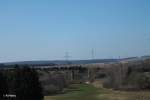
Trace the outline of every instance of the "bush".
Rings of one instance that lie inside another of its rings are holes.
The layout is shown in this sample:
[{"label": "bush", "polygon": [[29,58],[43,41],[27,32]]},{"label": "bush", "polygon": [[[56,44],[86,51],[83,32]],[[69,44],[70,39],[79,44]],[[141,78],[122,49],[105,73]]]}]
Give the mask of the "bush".
[{"label": "bush", "polygon": [[46,95],[50,95],[57,94],[61,91],[59,91],[59,87],[55,85],[49,84],[51,85],[48,85],[44,86],[44,94]]},{"label": "bush", "polygon": [[106,77],[108,78],[105,78],[103,83],[103,87],[108,88],[113,88],[113,81],[111,77]]},{"label": "bush", "polygon": [[44,73],[40,78],[44,91],[44,95],[50,95],[54,94],[61,93],[66,86],[68,86],[67,81],[66,83],[65,73],[61,72],[55,72],[51,73]]},{"label": "bush", "polygon": [[150,73],[146,73],[136,72],[132,72],[129,76],[127,80],[127,82],[128,84],[134,86],[132,87],[137,87],[137,89],[145,89],[150,88],[150,76],[149,78]]}]

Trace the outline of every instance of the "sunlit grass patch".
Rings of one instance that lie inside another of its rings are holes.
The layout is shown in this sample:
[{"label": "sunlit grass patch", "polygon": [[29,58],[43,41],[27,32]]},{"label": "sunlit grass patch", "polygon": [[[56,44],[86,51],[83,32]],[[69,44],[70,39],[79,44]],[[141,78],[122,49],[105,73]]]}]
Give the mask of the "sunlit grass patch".
[{"label": "sunlit grass patch", "polygon": [[135,92],[119,91],[115,91],[111,89],[107,89],[100,87],[99,88],[92,86],[94,85],[80,84],[73,84],[75,85],[71,85],[68,89],[65,90],[64,94],[60,94],[55,96],[49,96],[45,97],[45,100],[150,100],[150,92],[148,91],[139,91]]}]

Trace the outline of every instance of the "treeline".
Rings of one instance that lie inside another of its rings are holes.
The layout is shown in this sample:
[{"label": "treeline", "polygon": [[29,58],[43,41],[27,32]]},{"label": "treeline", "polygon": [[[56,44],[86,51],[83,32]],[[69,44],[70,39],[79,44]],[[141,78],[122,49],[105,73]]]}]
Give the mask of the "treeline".
[{"label": "treeline", "polygon": [[150,61],[149,59],[147,60],[133,62],[121,63],[109,65],[111,66],[108,70],[107,68],[107,73],[106,77],[107,76],[105,81],[103,85],[104,85],[104,87],[116,89],[123,90],[137,90],[146,89],[150,89]]},{"label": "treeline", "polygon": [[68,84],[76,83],[80,83],[84,81],[85,76],[88,76],[84,73],[86,73],[87,69],[82,67],[83,66],[72,66],[70,67],[53,67],[46,69],[37,69],[37,70],[40,75],[40,81],[42,85],[44,92],[43,90],[45,96],[46,95],[51,95],[56,94],[63,93],[64,88],[68,87],[70,85]]},{"label": "treeline", "polygon": [[65,87],[66,88],[70,83],[70,81],[69,74],[64,71],[39,71],[40,77],[40,81],[42,85],[43,89],[44,96],[45,95],[50,95],[62,93]]},{"label": "treeline", "polygon": [[[60,70],[51,70],[35,69],[32,67],[28,65],[16,65],[11,69],[1,68],[0,71],[0,100],[43,100],[44,96],[47,95],[51,95],[61,93],[63,93],[64,88],[65,88],[70,84],[70,80],[72,75],[72,71]],[[11,97],[12,96],[14,97]]]},{"label": "treeline", "polygon": [[44,96],[43,95],[43,90],[41,84],[39,80],[39,76],[37,72],[33,69],[32,69],[27,66],[21,67],[17,66],[12,70],[2,70],[1,68],[0,73],[0,100],[43,100]]}]

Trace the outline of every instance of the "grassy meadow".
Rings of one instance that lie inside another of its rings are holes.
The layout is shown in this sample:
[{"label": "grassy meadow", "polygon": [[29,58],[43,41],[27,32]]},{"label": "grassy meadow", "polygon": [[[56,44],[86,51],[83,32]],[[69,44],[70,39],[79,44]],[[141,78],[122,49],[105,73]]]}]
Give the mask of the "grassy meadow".
[{"label": "grassy meadow", "polygon": [[105,89],[101,87],[96,87],[92,85],[82,84],[73,84],[75,85],[71,85],[67,90],[66,88],[63,94],[61,94],[53,96],[47,96],[46,95],[45,100],[150,100],[150,91],[143,91],[133,92],[117,91],[112,90],[108,89]]}]

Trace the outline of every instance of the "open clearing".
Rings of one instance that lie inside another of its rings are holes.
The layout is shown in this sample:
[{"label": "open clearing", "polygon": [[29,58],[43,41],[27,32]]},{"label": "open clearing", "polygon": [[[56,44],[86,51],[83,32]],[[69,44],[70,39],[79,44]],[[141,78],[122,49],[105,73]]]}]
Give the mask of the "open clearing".
[{"label": "open clearing", "polygon": [[61,94],[53,96],[47,96],[46,95],[45,100],[150,100],[150,91],[146,91],[132,92],[116,91],[108,89],[105,89],[101,87],[97,88],[99,87],[94,87],[93,85],[79,84],[73,84],[75,85],[71,85],[68,89],[66,89],[64,94]]}]

